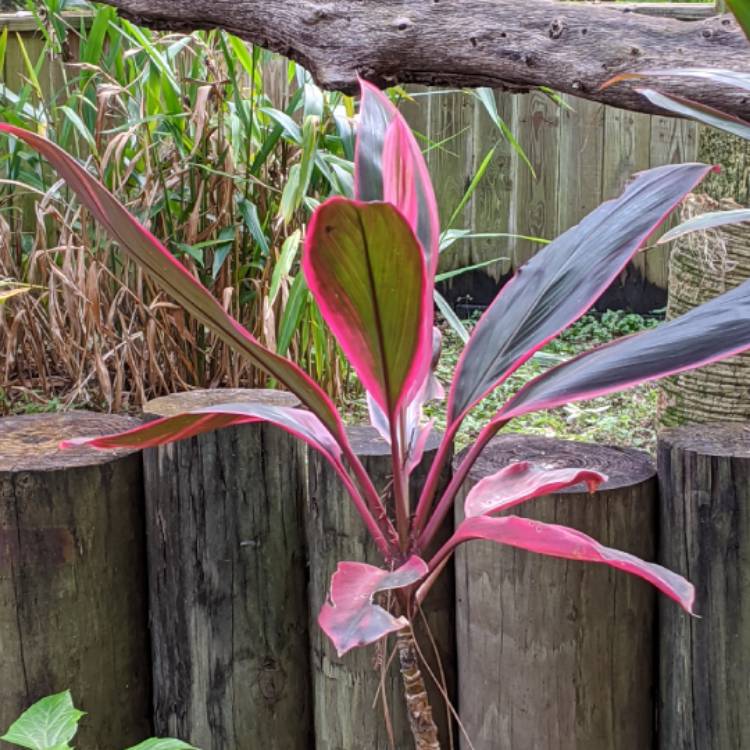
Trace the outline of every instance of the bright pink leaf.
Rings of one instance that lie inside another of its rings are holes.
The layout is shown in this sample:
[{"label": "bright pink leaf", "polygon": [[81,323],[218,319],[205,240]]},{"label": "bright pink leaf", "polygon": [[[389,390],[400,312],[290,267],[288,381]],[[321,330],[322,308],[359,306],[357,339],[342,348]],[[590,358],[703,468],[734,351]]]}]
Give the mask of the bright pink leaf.
[{"label": "bright pink leaf", "polygon": [[495,517],[479,516],[467,519],[460,524],[454,535],[430,563],[431,570],[443,563],[450,551],[458,545],[471,540],[485,540],[507,545],[549,556],[604,564],[643,578],[678,603],[687,611],[692,613],[695,595],[694,587],[683,577],[657,564],[644,561],[628,553],[606,547],[581,532],[567,527],[514,516]]},{"label": "bright pink leaf", "polygon": [[432,301],[422,253],[411,229],[396,207],[386,203],[364,203],[336,197],[330,199],[316,209],[308,228],[302,263],[306,280],[323,316],[365,387],[379,407],[392,421],[398,409],[415,395],[428,373],[432,354]]},{"label": "bright pink leaf", "polygon": [[545,469],[524,461],[508,465],[498,472],[479,481],[469,492],[465,502],[465,514],[467,518],[503,511],[536,497],[548,494],[564,488],[583,483],[587,485],[589,492],[594,492],[600,484],[606,480],[606,476],[598,472],[577,468],[567,468]]},{"label": "bright pink leaf", "polygon": [[361,562],[340,562],[332,578],[329,599],[322,607],[318,620],[320,626],[333,643],[340,657],[353,648],[370,644],[389,634],[409,625],[406,617],[395,617],[381,607],[373,603],[373,596],[378,592],[402,588],[418,582],[428,573],[427,564],[419,557],[413,556],[395,571],[384,570]]}]

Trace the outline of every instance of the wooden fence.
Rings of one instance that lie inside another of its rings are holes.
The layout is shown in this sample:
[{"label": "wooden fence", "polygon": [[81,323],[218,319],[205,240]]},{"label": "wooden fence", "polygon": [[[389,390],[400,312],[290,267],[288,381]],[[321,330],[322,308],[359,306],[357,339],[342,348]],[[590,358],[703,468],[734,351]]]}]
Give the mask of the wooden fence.
[{"label": "wooden fence", "polygon": [[[468,228],[477,233],[509,233],[551,239],[575,224],[604,200],[617,196],[632,173],[654,166],[697,159],[698,125],[688,121],[633,113],[565,95],[563,107],[541,91],[520,95],[494,93],[498,114],[505,120],[528,157],[536,176],[499,132],[481,103],[459,92],[420,97],[408,109],[411,125],[433,142],[446,145],[429,150],[427,157],[435,184],[442,217],[450,217],[489,150],[496,146],[495,155],[478,190],[455,222],[456,228]],[[501,280],[531,257],[539,245],[524,239],[482,238],[462,241],[449,259],[450,268],[471,265],[502,256],[508,259],[473,274],[455,278],[451,296],[473,295],[475,303],[486,304]],[[648,310],[663,305],[667,279],[667,248],[652,248],[639,255],[621,283],[611,291],[610,303]]]},{"label": "wooden fence", "polygon": [[[403,107],[413,127],[431,143],[427,155],[444,223],[450,217],[491,147],[496,150],[482,182],[452,226],[478,233],[510,233],[552,239],[570,227],[601,202],[618,194],[631,174],[653,166],[697,159],[699,127],[693,123],[666,117],[637,114],[565,95],[561,105],[539,90],[523,95],[494,92],[497,111],[513,132],[530,160],[533,173],[508,143],[479,101],[462,91],[444,92],[413,88],[414,100]],[[446,270],[500,258],[506,259],[451,280],[446,294],[454,301],[484,305],[494,296],[500,284],[541,246],[528,240],[489,237],[458,241],[446,254],[442,266]],[[666,304],[668,248],[650,248],[640,254],[602,300],[602,305],[648,311]],[[22,39],[32,60],[37,58],[43,42],[35,31],[35,22],[28,15],[0,15],[0,26],[10,30],[2,78],[12,90],[27,76],[17,40]],[[628,5],[634,10],[698,20],[714,12],[713,4],[664,4]],[[48,69],[39,79],[53,88],[57,73]]]}]

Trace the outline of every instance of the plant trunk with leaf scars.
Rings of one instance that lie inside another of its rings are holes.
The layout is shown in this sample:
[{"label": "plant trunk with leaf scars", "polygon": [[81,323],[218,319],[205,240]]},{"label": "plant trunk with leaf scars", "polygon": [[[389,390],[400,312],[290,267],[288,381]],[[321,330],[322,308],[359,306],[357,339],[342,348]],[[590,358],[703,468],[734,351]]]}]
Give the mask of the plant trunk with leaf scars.
[{"label": "plant trunk with leaf scars", "polygon": [[440,750],[437,727],[434,721],[424,678],[420,669],[418,653],[413,634],[410,628],[406,628],[398,634],[397,645],[406,703],[412,733],[414,737],[416,750]]},{"label": "plant trunk with leaf scars", "polygon": [[[696,22],[622,11],[608,4],[561,3],[543,0],[523,4],[518,0],[341,0],[334,2],[319,0],[160,0],[104,0],[134,22],[156,28],[183,31],[201,28],[222,28],[249,41],[289,57],[303,64],[323,87],[354,92],[358,75],[382,85],[410,83],[490,87],[521,91],[543,85],[563,92],[637,111],[659,111],[634,89],[645,84],[632,82],[600,90],[601,84],[620,72],[700,66],[713,68],[748,69],[750,46],[731,15],[720,15]],[[741,92],[696,79],[660,79],[660,90],[686,97],[750,120],[750,98]]]}]

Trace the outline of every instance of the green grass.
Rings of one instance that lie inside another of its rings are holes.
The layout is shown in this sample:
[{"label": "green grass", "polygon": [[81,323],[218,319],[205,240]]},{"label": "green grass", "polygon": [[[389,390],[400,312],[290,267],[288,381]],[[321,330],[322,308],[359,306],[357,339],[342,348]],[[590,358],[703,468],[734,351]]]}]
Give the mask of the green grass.
[{"label": "green grass", "polygon": [[[632,390],[525,416],[507,425],[506,431],[640,448],[653,453],[655,446],[655,419],[658,389],[651,383]],[[543,353],[566,359],[609,340],[655,326],[659,321],[656,316],[644,316],[616,311],[608,311],[602,314],[591,314],[585,316],[546,347]],[[532,359],[518,370],[499,388],[478,405],[468,416],[458,437],[457,446],[459,450],[471,443],[480,430],[510,396],[529,380],[549,367],[550,363]],[[454,333],[445,327],[444,332],[444,346],[437,374],[447,390],[461,350],[461,345]],[[361,396],[346,405],[346,418],[349,423],[367,422],[365,397]],[[445,402],[435,402],[426,406],[426,416],[436,419],[436,429],[443,429],[445,425]]]}]

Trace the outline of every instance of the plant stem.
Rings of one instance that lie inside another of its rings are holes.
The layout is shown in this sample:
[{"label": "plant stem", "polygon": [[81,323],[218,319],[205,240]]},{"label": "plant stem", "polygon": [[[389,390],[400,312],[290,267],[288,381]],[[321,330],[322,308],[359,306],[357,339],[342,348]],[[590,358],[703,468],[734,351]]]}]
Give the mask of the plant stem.
[{"label": "plant stem", "polygon": [[401,673],[404,687],[406,706],[412,733],[415,743],[415,750],[440,750],[437,727],[434,721],[423,676],[419,667],[418,653],[411,628],[407,627],[399,631],[397,642]]},{"label": "plant stem", "polygon": [[484,448],[491,438],[503,427],[506,422],[490,422],[481,432],[469,452],[459,466],[424,529],[417,540],[416,549],[421,550],[427,547],[450,509],[454,498],[467,476],[469,471]]},{"label": "plant stem", "polygon": [[460,422],[456,422],[448,428],[443,436],[436,455],[430,467],[426,481],[418,502],[412,529],[412,536],[415,540],[420,534],[429,516],[443,468],[452,448],[454,438],[460,426]]}]

